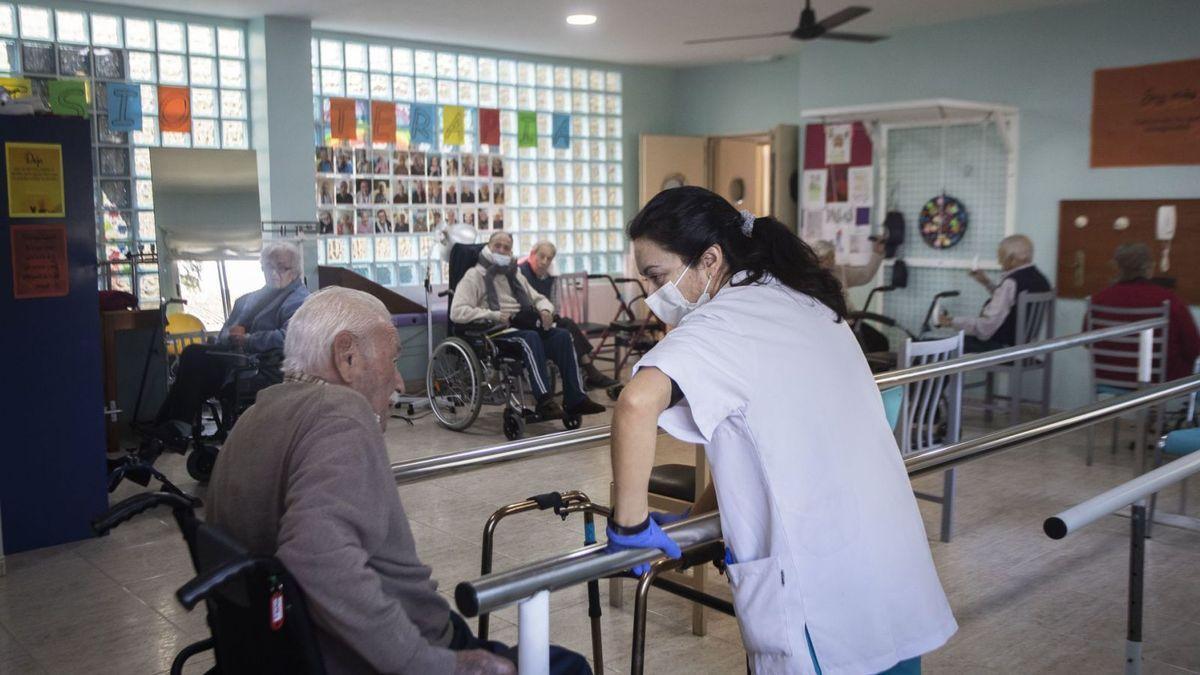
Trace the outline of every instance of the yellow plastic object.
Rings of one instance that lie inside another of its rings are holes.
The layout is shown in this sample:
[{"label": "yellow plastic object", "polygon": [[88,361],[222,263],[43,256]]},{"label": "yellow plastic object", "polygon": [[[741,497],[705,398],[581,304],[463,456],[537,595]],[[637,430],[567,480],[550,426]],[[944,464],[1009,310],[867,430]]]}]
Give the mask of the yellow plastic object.
[{"label": "yellow plastic object", "polygon": [[190,344],[204,343],[206,335],[204,324],[196,316],[184,313],[176,313],[168,316],[167,324],[165,329],[168,355],[177,356]]}]

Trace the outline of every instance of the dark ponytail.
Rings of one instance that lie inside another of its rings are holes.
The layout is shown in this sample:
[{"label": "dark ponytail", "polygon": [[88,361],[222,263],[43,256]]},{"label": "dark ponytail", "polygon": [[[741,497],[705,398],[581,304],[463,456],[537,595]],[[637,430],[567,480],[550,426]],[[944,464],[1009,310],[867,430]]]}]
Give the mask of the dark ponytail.
[{"label": "dark ponytail", "polygon": [[735,285],[748,285],[761,281],[765,275],[770,275],[792,289],[810,296],[825,305],[836,314],[838,322],[846,317],[847,310],[841,284],[829,271],[822,268],[814,251],[780,222],[770,217],[755,218],[749,237],[743,233],[744,222],[741,213],[722,197],[708,190],[691,185],[660,191],[630,222],[627,232],[631,241],[646,237],[691,264],[714,244],[721,248],[731,273],[746,272],[747,276]]}]

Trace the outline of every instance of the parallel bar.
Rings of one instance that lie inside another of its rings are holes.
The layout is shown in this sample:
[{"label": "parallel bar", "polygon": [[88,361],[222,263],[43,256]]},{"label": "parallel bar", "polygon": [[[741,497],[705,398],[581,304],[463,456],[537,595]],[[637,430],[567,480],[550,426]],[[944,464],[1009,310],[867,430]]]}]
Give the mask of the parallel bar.
[{"label": "parallel bar", "polygon": [[1072,347],[1081,346],[1117,337],[1135,334],[1160,327],[1166,323],[1160,318],[1140,321],[1041,341],[998,350],[964,356],[956,359],[879,374],[875,378],[877,385],[882,388],[906,384],[938,376],[949,375],[1011,362],[1015,360],[1033,357]]},{"label": "parallel bar", "polygon": [[391,468],[397,484],[414,482],[493,464],[597,445],[607,442],[611,436],[610,426],[604,425],[549,434],[487,447],[471,449],[423,458],[394,463]]},{"label": "parallel bar", "polygon": [[518,644],[519,675],[550,675],[549,654],[550,648],[549,601],[550,593],[544,590],[536,593],[519,604],[518,611],[518,627],[522,638]]},{"label": "parallel bar", "polygon": [[[1097,520],[1151,495],[1200,471],[1200,453],[1191,453],[1089,499],[1044,521],[1044,530],[1051,538],[1060,539]],[[1197,381],[1199,376],[1193,376],[1182,381]]]},{"label": "parallel bar", "polygon": [[[611,438],[611,428],[607,425],[544,435],[498,445],[455,452],[391,464],[397,484],[419,481],[495,464],[589,447],[606,442]],[[875,382],[883,389],[944,375],[964,372],[1010,362],[1015,359],[1047,354],[1054,351],[1088,344],[1107,339],[1151,331],[1165,323],[1163,319],[1150,319],[1037,342],[997,351],[967,355],[956,359],[875,375]]]},{"label": "parallel bar", "polygon": [[1147,534],[1147,508],[1144,502],[1139,502],[1132,507],[1130,554],[1130,564],[1127,615],[1126,663],[1126,675],[1137,675],[1141,674],[1143,634],[1143,610],[1145,541]]},{"label": "parallel bar", "polygon": [[[455,592],[456,604],[465,616],[473,617],[482,612],[490,612],[526,598],[541,590],[554,591],[593,579],[599,579],[628,569],[636,565],[661,559],[663,553],[656,549],[638,549],[606,554],[602,543],[522,567],[486,576],[472,582],[461,582]],[[720,538],[719,514],[713,512],[668,525],[663,528],[683,549],[714,541]]]},{"label": "parallel bar", "polygon": [[1193,375],[1159,385],[1143,389],[998,431],[976,438],[909,457],[904,461],[910,477],[916,477],[991,455],[1021,445],[1054,437],[1147,406],[1182,397],[1200,389],[1200,375]]},{"label": "parallel bar", "polygon": [[[490,612],[544,590],[552,591],[621,572],[641,563],[657,560],[663,556],[657,549],[638,549],[605,554],[602,545],[596,545],[501,573],[462,583],[456,589],[456,601],[463,614],[473,617],[480,612]],[[1106,400],[981,437],[910,457],[904,462],[910,478],[945,469],[1022,445],[1056,436],[1139,408],[1186,395],[1200,388],[1200,374]],[[721,537],[718,514],[714,512],[675,523],[663,529],[683,548],[709,543]],[[1177,460],[1142,478],[1159,473],[1186,460]],[[1158,484],[1137,491],[1142,496],[1158,489]],[[1200,463],[1200,452],[1189,461]],[[1120,507],[1115,505],[1104,514]]]}]

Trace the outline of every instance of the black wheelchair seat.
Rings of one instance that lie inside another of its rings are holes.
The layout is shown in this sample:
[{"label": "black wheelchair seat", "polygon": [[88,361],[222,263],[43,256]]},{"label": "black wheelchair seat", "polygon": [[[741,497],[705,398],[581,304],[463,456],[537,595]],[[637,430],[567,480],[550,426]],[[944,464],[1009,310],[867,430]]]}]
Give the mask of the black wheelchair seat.
[{"label": "black wheelchair seat", "polygon": [[92,523],[93,530],[101,536],[138,514],[161,505],[170,505],[198,575],[178,589],[175,596],[186,609],[191,610],[203,600],[212,637],[186,646],[176,655],[170,670],[171,675],[178,675],[189,658],[210,649],[214,651],[216,665],[209,674],[324,675],[325,669],[303,592],[282,563],[276,557],[254,555],[221,528],[198,520],[194,511],[197,501],[182,495],[166,492],[148,492],[135,495],[116,504]]}]

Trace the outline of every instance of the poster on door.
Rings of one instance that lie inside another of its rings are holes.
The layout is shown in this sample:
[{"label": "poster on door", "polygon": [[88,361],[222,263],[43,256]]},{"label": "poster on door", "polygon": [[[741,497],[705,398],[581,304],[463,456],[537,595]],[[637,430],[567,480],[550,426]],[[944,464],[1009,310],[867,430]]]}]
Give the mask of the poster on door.
[{"label": "poster on door", "polygon": [[62,224],[41,224],[31,225],[13,224],[10,231],[13,275],[13,294],[15,299],[29,299],[67,296],[69,292],[69,271],[67,257],[67,245],[66,226]]},{"label": "poster on door", "polygon": [[65,198],[62,156],[62,146],[58,144],[28,143],[5,143],[9,216],[16,218],[65,218]]}]

